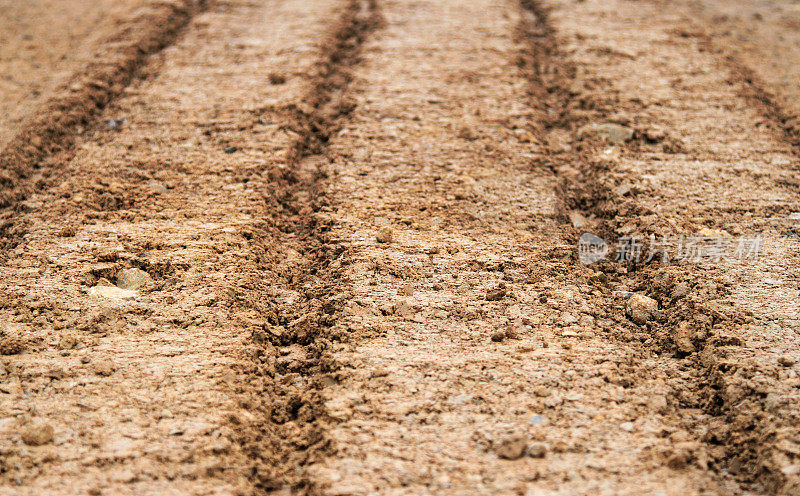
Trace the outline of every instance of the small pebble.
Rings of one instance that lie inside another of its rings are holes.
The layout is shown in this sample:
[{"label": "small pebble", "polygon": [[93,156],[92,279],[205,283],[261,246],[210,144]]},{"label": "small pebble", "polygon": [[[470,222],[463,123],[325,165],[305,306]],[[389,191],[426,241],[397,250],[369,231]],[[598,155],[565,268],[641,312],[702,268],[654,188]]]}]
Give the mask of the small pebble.
[{"label": "small pebble", "polygon": [[224,148],[224,153],[229,154],[230,154],[234,153],[238,151],[238,148],[234,146],[229,146]]},{"label": "small pebble", "polygon": [[21,434],[22,441],[26,444],[32,446],[40,446],[51,442],[54,437],[54,428],[48,423],[44,421],[33,421],[31,424],[23,428]]},{"label": "small pebble", "polygon": [[388,243],[392,242],[393,238],[393,232],[391,228],[387,227],[382,227],[379,233],[375,239],[380,243]]},{"label": "small pebble", "polygon": [[658,313],[658,302],[655,300],[646,296],[638,294],[633,294],[628,300],[626,307],[626,312],[630,319],[636,323],[641,325],[652,319]]},{"label": "small pebble", "polygon": [[280,85],[285,84],[287,79],[285,75],[277,73],[271,73],[269,76],[269,80],[271,84],[276,85]]},{"label": "small pebble", "polygon": [[528,448],[527,453],[529,457],[536,458],[545,458],[547,451],[547,446],[542,443],[534,443]]},{"label": "small pebble", "polygon": [[503,299],[506,295],[505,289],[499,288],[497,289],[489,290],[486,295],[485,299],[488,301],[499,301]]},{"label": "small pebble", "polygon": [[546,423],[546,418],[540,415],[534,415],[530,417],[529,422],[532,426],[535,426],[542,423]]},{"label": "small pebble", "polygon": [[98,375],[103,376],[109,376],[113,374],[116,369],[114,364],[109,360],[102,360],[95,363],[93,367],[94,372]]},{"label": "small pebble", "polygon": [[786,367],[791,367],[795,365],[796,361],[793,357],[789,356],[781,356],[778,360],[778,362],[781,366]]},{"label": "small pebble", "polygon": [[509,460],[515,460],[521,458],[525,452],[527,447],[527,443],[524,437],[515,435],[504,438],[497,443],[494,450],[497,455],[501,458]]}]

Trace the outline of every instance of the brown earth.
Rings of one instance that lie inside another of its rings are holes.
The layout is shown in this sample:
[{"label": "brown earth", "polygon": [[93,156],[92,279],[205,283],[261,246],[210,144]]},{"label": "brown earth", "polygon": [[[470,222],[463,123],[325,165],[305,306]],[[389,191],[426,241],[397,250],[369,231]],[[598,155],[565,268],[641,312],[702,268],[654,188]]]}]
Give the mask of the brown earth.
[{"label": "brown earth", "polygon": [[[0,18],[14,27],[1,35],[0,157],[0,494],[675,494],[800,494],[798,263],[800,113],[796,58],[800,12],[791,1],[473,0],[265,0],[72,2],[0,3]],[[646,260],[659,241],[699,235],[708,250],[759,237],[759,257]],[[604,238],[612,251],[589,266],[579,261],[578,238],[587,231]],[[641,238],[644,258],[616,261],[618,238]]]},{"label": "brown earth", "polygon": [[4,144],[17,132],[33,109],[49,96],[59,85],[63,84],[87,64],[106,38],[128,19],[134,11],[148,4],[147,0],[128,0],[124,1],[104,0],[69,1],[57,0],[31,0],[23,2],[6,1],[0,4],[0,24],[3,28],[0,32],[0,96],[0,145]]}]

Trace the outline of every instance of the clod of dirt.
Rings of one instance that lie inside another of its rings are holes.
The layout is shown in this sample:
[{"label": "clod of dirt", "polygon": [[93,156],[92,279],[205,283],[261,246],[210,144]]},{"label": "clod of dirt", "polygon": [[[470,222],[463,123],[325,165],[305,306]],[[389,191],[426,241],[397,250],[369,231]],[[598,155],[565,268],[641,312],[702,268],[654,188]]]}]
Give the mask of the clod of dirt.
[{"label": "clod of dirt", "polygon": [[102,376],[111,376],[115,372],[116,368],[114,364],[109,360],[103,360],[95,363],[93,367],[95,374]]},{"label": "clod of dirt", "polygon": [[148,273],[138,268],[132,268],[128,269],[125,269],[120,272],[117,277],[117,287],[128,290],[136,290],[152,282],[152,279]]},{"label": "clod of dirt", "polygon": [[580,128],[577,135],[578,139],[583,139],[594,136],[605,138],[612,143],[617,144],[631,140],[633,137],[633,130],[621,125],[610,123],[592,123]]},{"label": "clod of dirt", "polygon": [[644,133],[645,138],[650,142],[655,143],[662,141],[667,137],[666,132],[661,128],[656,127],[647,129]]},{"label": "clod of dirt", "polygon": [[504,341],[507,337],[507,333],[504,331],[497,331],[491,335],[491,340],[494,342],[500,342]]},{"label": "clod of dirt", "polygon": [[685,282],[680,282],[674,286],[671,292],[671,296],[673,299],[677,299],[685,297],[689,291],[689,285]]},{"label": "clod of dirt", "polygon": [[693,330],[692,324],[688,322],[681,322],[678,326],[673,336],[673,340],[679,352],[688,355],[696,350],[691,338],[694,333]]},{"label": "clod of dirt", "polygon": [[658,302],[655,300],[646,296],[638,294],[633,294],[628,300],[626,307],[626,312],[629,318],[634,322],[641,325],[655,317],[658,311]]},{"label": "clod of dirt", "polygon": [[287,79],[285,75],[278,73],[273,73],[269,74],[269,80],[271,84],[276,85],[281,85],[286,83]]},{"label": "clod of dirt", "polygon": [[398,294],[405,296],[412,296],[414,291],[414,287],[411,283],[407,283],[402,285],[401,285],[398,291]]},{"label": "clod of dirt", "polygon": [[0,331],[0,355],[15,355],[23,352],[26,347],[26,341],[19,337],[7,334],[7,331]]},{"label": "clod of dirt", "polygon": [[413,316],[415,312],[414,308],[406,302],[403,301],[397,304],[393,309],[393,314],[401,317],[406,318]]},{"label": "clod of dirt", "polygon": [[662,395],[656,395],[650,398],[647,404],[649,409],[655,412],[660,413],[666,413],[668,409],[668,405],[667,398]]},{"label": "clod of dirt", "polygon": [[31,446],[40,446],[48,443],[52,441],[54,437],[54,428],[48,423],[39,419],[38,421],[33,421],[22,429],[21,434],[21,438],[24,443]]},{"label": "clod of dirt", "polygon": [[218,454],[227,452],[231,449],[232,442],[225,438],[221,438],[212,444],[211,448],[213,452]]},{"label": "clod of dirt", "polygon": [[471,141],[477,140],[479,137],[478,135],[472,127],[467,125],[463,125],[459,127],[457,135],[460,138]]},{"label": "clod of dirt", "polygon": [[58,348],[62,350],[69,350],[75,348],[79,342],[77,338],[74,334],[65,334],[59,339]]},{"label": "clod of dirt", "polygon": [[548,450],[546,445],[542,443],[533,443],[529,448],[528,446],[527,453],[529,457],[536,458],[545,458]]},{"label": "clod of dirt", "polygon": [[488,301],[499,301],[503,299],[506,295],[506,290],[503,288],[496,288],[498,289],[489,290],[486,295],[485,299]]},{"label": "clod of dirt", "polygon": [[674,470],[679,470],[685,468],[689,463],[692,459],[692,452],[688,449],[683,448],[679,448],[668,457],[666,462],[668,467]]},{"label": "clod of dirt", "polygon": [[392,242],[393,238],[393,232],[391,228],[387,227],[382,227],[379,233],[375,239],[380,243],[388,243]]},{"label": "clod of dirt", "polygon": [[527,440],[523,437],[519,435],[512,435],[498,441],[494,447],[495,453],[501,458],[509,460],[515,460],[521,458],[525,452],[527,447]]}]

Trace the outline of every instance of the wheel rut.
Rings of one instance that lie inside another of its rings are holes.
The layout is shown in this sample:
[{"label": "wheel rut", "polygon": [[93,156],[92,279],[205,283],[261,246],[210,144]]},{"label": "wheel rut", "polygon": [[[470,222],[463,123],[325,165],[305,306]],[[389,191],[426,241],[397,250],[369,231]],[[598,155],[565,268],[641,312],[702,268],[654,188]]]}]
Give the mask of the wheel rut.
[{"label": "wheel rut", "polygon": [[[182,0],[175,2],[151,2],[120,23],[118,30],[99,43],[92,61],[74,73],[63,87],[50,96],[3,148],[0,154],[0,184],[3,188],[0,198],[0,208],[6,209],[25,198],[34,186],[29,179],[36,169],[45,176],[53,172],[47,169],[58,165],[42,163],[46,158],[71,148],[82,129],[91,128],[100,112],[122,93],[151,56],[173,43],[181,31],[195,15],[207,8],[207,0]],[[8,227],[3,227],[0,233],[3,237],[3,247],[12,247],[6,238]],[[1,223],[7,225],[9,216],[5,214]]]},{"label": "wheel rut", "polygon": [[[331,138],[345,126],[355,106],[350,94],[353,68],[359,65],[361,46],[382,24],[379,1],[373,0],[353,0],[346,3],[342,13],[321,42],[318,61],[310,72],[311,77],[301,98],[293,104],[266,109],[292,137],[285,150],[285,161],[267,172],[271,180],[267,186],[266,201],[271,218],[262,230],[248,234],[254,255],[261,265],[255,277],[262,280],[267,273],[269,289],[249,293],[239,304],[256,313],[263,322],[252,333],[254,362],[244,372],[254,377],[241,393],[270,400],[254,402],[250,411],[263,420],[244,432],[241,443],[255,464],[254,476],[255,487],[265,491],[289,489],[294,493],[315,493],[316,489],[304,471],[330,451],[329,429],[334,421],[322,404],[320,391],[329,384],[338,367],[329,352],[331,343],[346,338],[333,328],[342,310],[339,275],[332,264],[346,248],[330,238],[328,224],[321,213],[328,208],[325,184],[327,145]],[[280,253],[291,253],[290,263],[275,257],[273,243],[281,243]]]},{"label": "wheel rut", "polygon": [[[577,20],[584,14],[606,18],[609,12],[598,4],[575,10],[561,2],[523,2],[523,6],[538,20],[558,19],[527,30],[533,34],[533,67],[534,95],[544,95],[554,124],[543,139],[550,141],[550,155],[539,158],[539,163],[560,175],[562,203],[577,232],[593,232],[613,241],[638,236],[646,254],[653,242],[671,236],[701,236],[711,240],[761,231],[765,237],[764,260],[737,265],[719,261],[696,265],[645,263],[597,265],[606,288],[604,292],[643,292],[659,301],[663,316],[639,331],[616,336],[626,341],[641,341],[641,349],[654,351],[659,358],[643,367],[676,371],[671,383],[674,413],[703,445],[670,458],[670,464],[681,460],[709,467],[723,478],[729,471],[748,489],[791,494],[797,484],[793,479],[794,458],[783,433],[797,412],[774,404],[777,397],[792,397],[794,371],[781,371],[779,350],[792,353],[791,336],[777,337],[771,329],[777,321],[793,332],[792,276],[784,277],[784,269],[794,263],[786,245],[794,246],[786,236],[788,214],[798,208],[796,194],[787,188],[796,152],[792,120],[757,83],[751,71],[720,51],[710,49],[710,40],[693,29],[670,25],[672,19],[631,15],[641,27],[617,37],[608,34],[620,29],[613,21],[598,23],[596,29],[581,29],[563,14],[568,11]],[[753,281],[768,278],[787,290],[787,300],[770,313],[743,301],[743,294],[764,294]],[[587,123],[610,123],[631,133],[627,143],[575,138]],[[745,118],[715,112],[702,100],[721,97],[733,102]],[[559,67],[548,54],[549,34],[568,39],[561,58],[570,64]],[[665,98],[681,109],[682,129],[675,128]],[[748,198],[749,209],[730,208],[731,196]],[[741,150],[743,145],[770,155],[766,162]],[[749,130],[739,142],[728,138],[732,128]],[[641,54],[643,43],[658,44],[648,59]],[[683,188],[683,193],[669,199],[662,192]],[[622,74],[632,74],[649,85],[644,87]],[[771,123],[763,129],[757,125],[760,116]],[[722,180],[712,179],[704,169],[713,170]],[[773,342],[772,352],[764,353],[765,342]],[[671,81],[666,81],[666,68],[673,70]],[[694,64],[694,72],[676,72]],[[671,58],[686,57],[684,62],[673,64]],[[592,40],[576,48],[576,40]],[[641,181],[642,177],[655,183],[655,188]],[[693,180],[703,188],[687,187]],[[708,129],[711,118],[719,123]]]}]

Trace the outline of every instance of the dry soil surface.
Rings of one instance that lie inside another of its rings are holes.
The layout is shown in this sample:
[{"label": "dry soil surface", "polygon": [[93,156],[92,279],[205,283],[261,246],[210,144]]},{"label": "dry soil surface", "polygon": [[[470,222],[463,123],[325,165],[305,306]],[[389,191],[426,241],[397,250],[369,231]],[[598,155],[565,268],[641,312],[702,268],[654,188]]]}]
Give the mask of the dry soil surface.
[{"label": "dry soil surface", "polygon": [[[800,495],[798,252],[800,124],[798,69],[800,11],[794,1],[532,0],[194,0],[0,2],[0,20],[12,28],[0,34],[0,470],[0,494],[263,494]],[[578,247],[587,232],[607,241],[608,254],[588,265]]]}]

